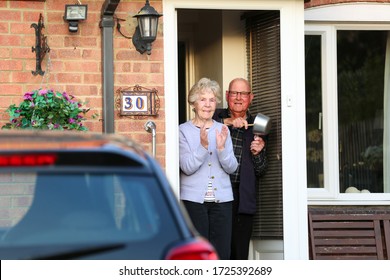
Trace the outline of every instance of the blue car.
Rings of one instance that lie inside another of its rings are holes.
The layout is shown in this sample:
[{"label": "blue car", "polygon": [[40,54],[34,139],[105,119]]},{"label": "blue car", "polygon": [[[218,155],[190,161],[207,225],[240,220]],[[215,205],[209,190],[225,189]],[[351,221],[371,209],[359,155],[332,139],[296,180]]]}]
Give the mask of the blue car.
[{"label": "blue car", "polygon": [[209,242],[198,235],[174,193],[163,171],[157,162],[137,144],[125,137],[114,135],[79,132],[29,131],[3,131],[0,135],[0,259],[5,260],[28,259],[60,260],[67,259],[115,259],[119,260],[202,259],[218,259],[217,253]]}]

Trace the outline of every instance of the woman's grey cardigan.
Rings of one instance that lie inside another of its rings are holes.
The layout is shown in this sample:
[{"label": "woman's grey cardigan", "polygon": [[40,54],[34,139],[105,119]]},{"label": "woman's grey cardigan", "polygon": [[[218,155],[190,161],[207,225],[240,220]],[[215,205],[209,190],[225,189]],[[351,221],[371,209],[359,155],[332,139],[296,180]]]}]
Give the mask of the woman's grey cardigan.
[{"label": "woman's grey cardigan", "polygon": [[200,143],[200,128],[196,127],[191,121],[179,125],[180,136],[179,136],[180,168],[180,199],[199,203],[203,203],[209,181],[211,180],[215,195],[215,202],[219,203],[224,202],[233,201],[233,194],[229,174],[233,173],[238,168],[238,163],[233,151],[232,141],[230,135],[230,131],[226,140],[225,147],[223,151],[218,151],[216,147],[216,129],[221,132],[223,124],[213,121],[213,125],[208,130],[208,136],[209,144],[206,150]]}]

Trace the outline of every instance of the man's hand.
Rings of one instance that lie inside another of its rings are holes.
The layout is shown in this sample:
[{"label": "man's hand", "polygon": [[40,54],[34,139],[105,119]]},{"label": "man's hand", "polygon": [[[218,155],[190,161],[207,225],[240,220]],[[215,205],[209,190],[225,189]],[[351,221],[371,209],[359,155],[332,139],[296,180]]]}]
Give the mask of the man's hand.
[{"label": "man's hand", "polygon": [[248,123],[246,119],[241,117],[237,117],[239,118],[228,118],[224,119],[224,124],[229,125],[231,125],[236,128],[240,128],[245,127],[246,130],[248,127]]},{"label": "man's hand", "polygon": [[255,135],[254,139],[251,143],[250,149],[253,155],[257,155],[263,150],[265,146],[265,142],[261,136]]}]

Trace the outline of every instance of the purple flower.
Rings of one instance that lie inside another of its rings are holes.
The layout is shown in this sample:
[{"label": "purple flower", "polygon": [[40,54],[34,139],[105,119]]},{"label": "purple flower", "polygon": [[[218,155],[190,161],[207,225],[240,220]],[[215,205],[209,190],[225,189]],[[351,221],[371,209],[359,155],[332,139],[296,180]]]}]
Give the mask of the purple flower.
[{"label": "purple flower", "polygon": [[[62,92],[51,89],[43,89],[39,89],[24,93],[23,98],[23,104],[22,102],[18,108],[14,105],[9,107],[9,112],[14,114],[13,118],[10,119],[10,124],[6,125],[13,127],[26,127],[21,121],[28,121],[29,125],[26,125],[34,129],[37,128],[46,127],[50,129],[77,129],[86,130],[81,122],[84,118],[84,114],[90,110],[88,109],[82,109],[83,106],[78,99],[64,91]],[[60,119],[57,123],[53,123],[53,118],[49,118],[48,115],[53,106],[50,104],[60,105],[60,109],[56,107],[59,111],[64,110],[64,114],[61,114]],[[37,116],[37,119],[42,117],[42,122],[40,121],[32,120],[31,110],[38,106],[34,103],[37,96],[41,99],[43,98],[42,103],[42,111],[36,112]],[[68,124],[63,127],[61,124],[63,122]],[[15,116],[20,116],[16,118]]]},{"label": "purple flower", "polygon": [[65,92],[62,93],[62,94],[65,99],[65,100],[69,101],[70,100],[68,94]]},{"label": "purple flower", "polygon": [[39,89],[39,94],[42,95],[46,95],[48,92],[48,90],[46,89],[41,89],[40,91]]},{"label": "purple flower", "polygon": [[32,101],[34,99],[32,97],[33,93],[29,92],[28,92],[24,94],[24,100],[28,100]]}]

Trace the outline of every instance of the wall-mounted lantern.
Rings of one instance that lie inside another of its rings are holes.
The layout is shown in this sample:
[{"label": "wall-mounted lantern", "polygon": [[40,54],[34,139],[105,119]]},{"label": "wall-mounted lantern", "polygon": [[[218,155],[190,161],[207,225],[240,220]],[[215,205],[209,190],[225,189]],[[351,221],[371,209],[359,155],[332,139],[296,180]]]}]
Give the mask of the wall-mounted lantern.
[{"label": "wall-mounted lantern", "polygon": [[86,5],[77,4],[71,5],[73,4],[68,4],[66,5],[65,6],[65,11],[64,20],[68,21],[69,25],[69,32],[73,33],[78,31],[78,22],[81,20],[85,20],[87,17],[87,12],[88,6]]},{"label": "wall-mounted lantern", "polygon": [[126,38],[131,39],[137,51],[142,54],[146,51],[149,56],[152,48],[151,45],[155,40],[157,35],[158,24],[158,20],[162,15],[157,12],[149,3],[149,0],[146,0],[145,6],[135,15],[133,17],[137,18],[138,24],[132,37],[126,36],[121,32],[120,27],[119,20],[124,20],[117,18],[117,29],[120,34]]}]

